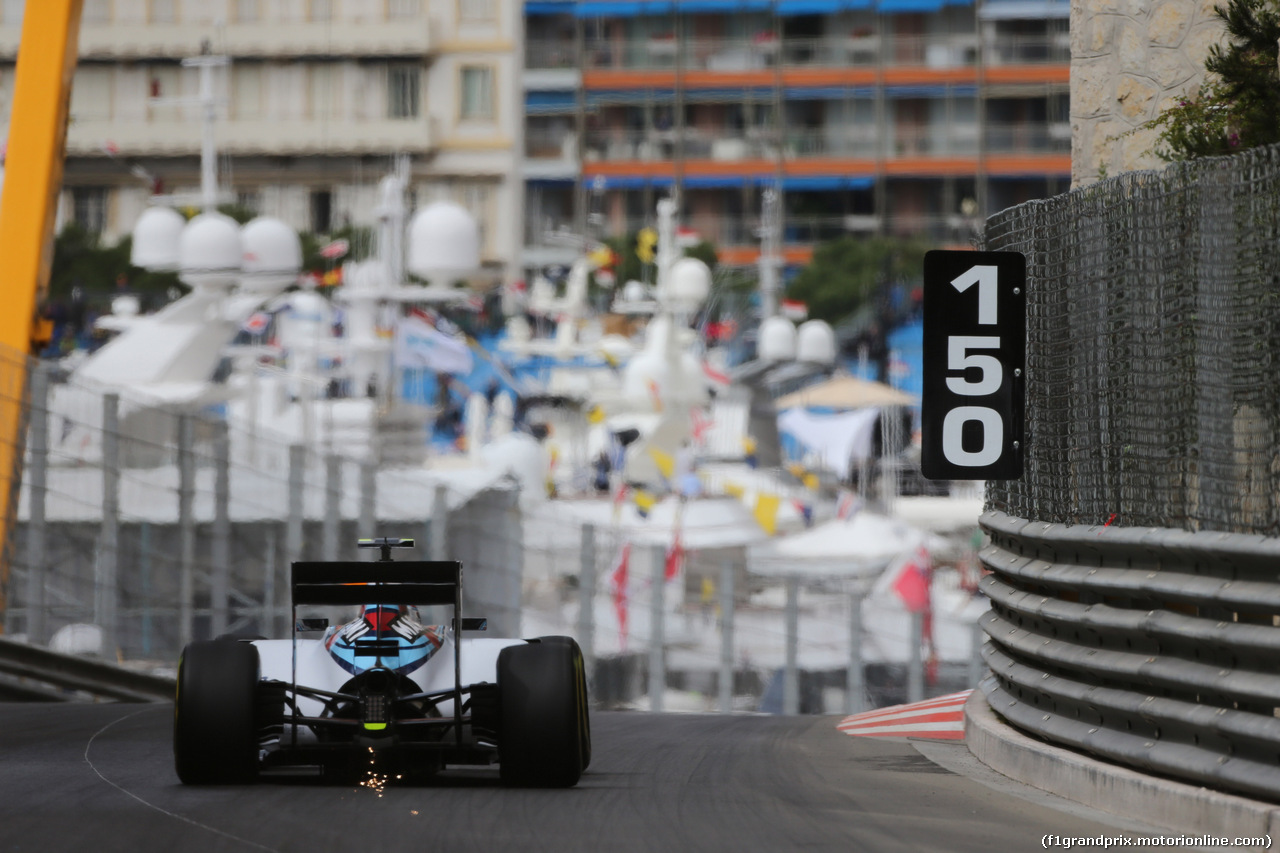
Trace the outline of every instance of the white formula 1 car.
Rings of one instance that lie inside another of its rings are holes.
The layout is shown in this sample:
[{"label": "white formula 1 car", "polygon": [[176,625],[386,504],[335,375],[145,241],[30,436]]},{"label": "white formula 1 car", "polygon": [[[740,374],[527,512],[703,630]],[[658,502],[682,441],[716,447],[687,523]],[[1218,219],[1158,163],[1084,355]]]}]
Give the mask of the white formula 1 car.
[{"label": "white formula 1 car", "polygon": [[[461,631],[484,631],[485,619],[462,617],[461,562],[391,561],[391,548],[413,546],[412,539],[361,540],[360,546],[382,549],[377,562],[298,562],[291,565],[294,629],[290,640],[218,640],[193,642],[184,649],[178,669],[174,733],[175,767],[186,785],[252,782],[260,772],[308,770],[343,777],[374,758],[396,764],[392,771],[414,779],[451,766],[498,764],[504,784],[563,788],[575,785],[589,763],[591,748],[584,663],[578,644],[569,637],[546,637],[532,640],[460,638]],[[328,620],[297,619],[298,605],[355,605],[361,616],[343,626],[328,627]],[[416,605],[452,605],[452,624],[425,627],[416,620]],[[298,639],[299,630],[325,630],[321,639]]]}]

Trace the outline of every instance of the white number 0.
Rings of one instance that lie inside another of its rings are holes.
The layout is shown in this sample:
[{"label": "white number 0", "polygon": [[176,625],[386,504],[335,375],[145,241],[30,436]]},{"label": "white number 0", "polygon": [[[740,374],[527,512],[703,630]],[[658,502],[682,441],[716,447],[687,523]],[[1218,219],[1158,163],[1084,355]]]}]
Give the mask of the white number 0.
[{"label": "white number 0", "polygon": [[[970,467],[980,467],[994,464],[1001,456],[1003,441],[1003,421],[996,411],[985,407],[963,406],[949,411],[943,421],[943,456],[955,465]],[[962,426],[969,421],[976,421],[982,425],[983,438],[981,448],[975,452],[966,451],[962,444]]]}]

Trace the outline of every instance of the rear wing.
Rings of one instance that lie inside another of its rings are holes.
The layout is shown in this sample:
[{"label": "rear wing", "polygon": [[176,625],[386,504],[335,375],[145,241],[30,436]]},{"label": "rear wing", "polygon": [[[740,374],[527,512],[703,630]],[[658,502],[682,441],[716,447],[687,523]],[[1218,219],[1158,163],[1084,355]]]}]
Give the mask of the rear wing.
[{"label": "rear wing", "polygon": [[[292,676],[293,695],[297,695],[297,609],[299,605],[450,605],[453,609],[452,624],[456,635],[463,630],[485,630],[485,619],[463,619],[461,587],[462,563],[457,561],[392,561],[390,555],[392,548],[413,548],[415,543],[410,539],[375,538],[359,540],[359,548],[380,548],[380,559],[375,562],[342,561],[324,562],[292,562],[291,567],[291,593],[294,618]],[[462,747],[463,695],[461,680],[461,642],[454,641],[454,726],[457,746]]]},{"label": "rear wing", "polygon": [[374,604],[419,605],[453,605],[456,616],[461,609],[460,597],[462,564],[457,561],[433,561],[351,562],[296,562],[292,564],[291,589],[293,605],[351,605]]}]

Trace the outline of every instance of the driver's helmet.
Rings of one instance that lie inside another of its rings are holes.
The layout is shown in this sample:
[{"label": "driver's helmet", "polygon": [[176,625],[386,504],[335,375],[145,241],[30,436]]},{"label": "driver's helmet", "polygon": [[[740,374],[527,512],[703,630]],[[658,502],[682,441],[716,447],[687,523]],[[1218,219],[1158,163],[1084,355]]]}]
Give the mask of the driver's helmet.
[{"label": "driver's helmet", "polygon": [[408,622],[420,628],[421,622],[417,606],[392,604],[368,604],[362,606],[358,620],[364,622],[369,629],[377,633],[381,633],[393,630],[393,626],[397,621]]}]

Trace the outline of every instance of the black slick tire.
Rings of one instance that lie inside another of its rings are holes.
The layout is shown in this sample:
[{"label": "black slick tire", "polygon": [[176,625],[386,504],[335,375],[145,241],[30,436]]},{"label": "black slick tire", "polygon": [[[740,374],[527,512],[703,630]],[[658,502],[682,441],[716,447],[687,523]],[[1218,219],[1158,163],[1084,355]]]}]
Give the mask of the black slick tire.
[{"label": "black slick tire", "polygon": [[572,650],[575,662],[578,711],[580,718],[579,724],[581,769],[584,771],[589,767],[591,759],[591,742],[588,693],[584,659],[580,648],[575,639],[567,636],[547,636],[536,639],[537,643],[547,645],[568,645]]},{"label": "black slick tire", "polygon": [[250,644],[225,640],[193,642],[184,649],[179,662],[174,724],[174,756],[177,775],[184,784],[192,785],[249,783],[256,778],[258,757],[257,692],[260,666],[257,649]]},{"label": "black slick tire", "polygon": [[500,696],[499,761],[503,784],[528,787],[570,787],[578,783],[584,767],[583,745],[590,742],[583,729],[586,712],[585,691],[581,691],[582,660],[580,651],[572,641],[534,642],[505,648],[498,656],[497,673]]}]

